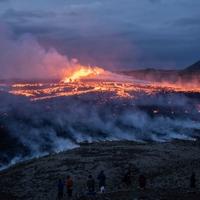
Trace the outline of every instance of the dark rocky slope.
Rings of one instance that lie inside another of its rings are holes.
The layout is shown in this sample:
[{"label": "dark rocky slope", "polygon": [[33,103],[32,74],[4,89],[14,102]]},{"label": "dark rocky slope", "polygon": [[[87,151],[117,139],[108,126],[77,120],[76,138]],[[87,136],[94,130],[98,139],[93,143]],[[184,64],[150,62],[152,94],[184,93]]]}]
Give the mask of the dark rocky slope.
[{"label": "dark rocky slope", "polygon": [[[75,149],[57,154],[47,156],[18,164],[4,171],[0,172],[0,199],[3,200],[33,200],[51,200],[56,199],[56,187],[58,178],[65,178],[69,174],[73,176],[75,184],[75,194],[82,193],[85,189],[85,183],[88,175],[91,173],[96,177],[99,171],[104,169],[108,179],[108,183],[106,196],[110,199],[117,200],[132,200],[142,195],[146,196],[146,199],[184,199],[199,199],[200,191],[200,141],[176,141],[169,143],[150,143],[144,144],[132,142],[122,141],[120,142],[105,142],[89,144],[82,144],[80,148]],[[130,165],[133,173],[133,185],[129,190],[120,184],[121,178]],[[148,178],[148,187],[145,192],[141,192],[137,187],[137,181],[139,173],[144,173]],[[192,192],[189,188],[189,180],[192,171],[196,172],[198,179],[198,189]],[[102,199],[101,195],[96,199]]]},{"label": "dark rocky slope", "polygon": [[200,73],[200,61],[199,61],[195,63],[183,70],[185,73]]}]

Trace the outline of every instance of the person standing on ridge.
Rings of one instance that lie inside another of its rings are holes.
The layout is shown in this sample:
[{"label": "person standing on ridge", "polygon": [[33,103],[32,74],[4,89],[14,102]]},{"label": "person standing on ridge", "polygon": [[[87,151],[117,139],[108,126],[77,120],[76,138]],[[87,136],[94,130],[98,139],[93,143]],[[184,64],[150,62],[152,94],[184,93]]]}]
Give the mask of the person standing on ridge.
[{"label": "person standing on ridge", "polygon": [[132,183],[132,179],[131,181],[132,175],[131,169],[130,167],[124,176],[122,182],[124,182],[125,183],[127,187],[130,187]]},{"label": "person standing on ridge", "polygon": [[67,194],[70,199],[72,197],[73,189],[73,180],[72,179],[68,174],[66,182]]},{"label": "person standing on ridge", "polygon": [[144,189],[142,190],[146,189],[146,177],[142,174],[140,175],[138,180],[140,189]]},{"label": "person standing on ridge", "polygon": [[97,178],[99,182],[99,188],[101,193],[103,193],[105,191],[106,181],[106,177],[103,170],[99,173],[99,174]]},{"label": "person standing on ridge", "polygon": [[95,181],[92,176],[93,175],[89,175],[87,182],[87,187],[89,196],[90,195],[95,195]]},{"label": "person standing on ridge", "polygon": [[190,178],[190,187],[194,189],[195,187],[196,189],[196,174],[193,172]]},{"label": "person standing on ridge", "polygon": [[62,180],[60,178],[58,181],[58,186],[57,184],[58,190],[58,194],[57,199],[60,200],[63,198],[64,190],[64,184]]}]

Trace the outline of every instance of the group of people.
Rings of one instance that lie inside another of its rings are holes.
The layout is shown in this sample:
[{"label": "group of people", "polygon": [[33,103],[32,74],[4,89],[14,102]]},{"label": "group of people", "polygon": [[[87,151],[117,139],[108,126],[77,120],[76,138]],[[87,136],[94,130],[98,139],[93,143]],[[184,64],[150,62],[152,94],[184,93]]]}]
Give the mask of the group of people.
[{"label": "group of people", "polygon": [[[60,179],[59,178],[58,185],[58,195],[57,199],[59,200],[63,199],[64,193],[64,189],[66,186],[67,195],[69,199],[72,198],[73,192],[73,186],[74,184],[71,176],[68,175],[65,183]],[[87,195],[89,195],[93,196],[97,193],[95,192],[96,186],[95,188],[96,183],[95,180],[91,174],[88,177],[87,184],[86,182],[87,188]],[[106,177],[104,171],[102,170],[98,175],[97,177],[99,190],[102,194],[103,193],[105,192],[106,182]]]},{"label": "group of people", "polygon": [[[127,187],[130,187],[132,184],[132,173],[130,167],[127,172],[127,174],[126,172],[123,178],[122,181]],[[138,178],[138,184],[140,189],[145,189],[146,187],[146,178],[144,174],[140,174]]]},{"label": "group of people", "polygon": [[[67,195],[69,199],[72,197],[73,191],[73,184],[74,184],[71,176],[68,175],[65,183],[60,179],[59,178],[58,185],[58,198],[56,199],[60,200],[63,199],[64,193],[64,189],[66,186]],[[86,195],[91,196],[95,196],[96,192],[96,182],[94,177],[90,174],[88,177],[86,184],[87,190]],[[100,193],[104,193],[106,188],[106,176],[103,170],[98,174],[97,178],[98,182],[98,189]],[[132,186],[132,174],[131,169],[128,169],[128,170],[124,175],[121,181],[122,183],[123,184],[128,188]],[[145,190],[147,181],[146,177],[144,174],[140,174],[138,178],[138,185],[141,190]],[[190,188],[196,188],[196,174],[193,172],[190,178]]]},{"label": "group of people", "polygon": [[[71,176],[68,175],[66,180],[66,184],[67,194],[70,199],[72,197],[73,187],[73,181],[71,177]],[[63,198],[64,194],[64,189],[65,185],[63,181],[60,179],[59,178],[58,185],[58,196],[57,196],[58,198],[56,199],[61,200]]]}]

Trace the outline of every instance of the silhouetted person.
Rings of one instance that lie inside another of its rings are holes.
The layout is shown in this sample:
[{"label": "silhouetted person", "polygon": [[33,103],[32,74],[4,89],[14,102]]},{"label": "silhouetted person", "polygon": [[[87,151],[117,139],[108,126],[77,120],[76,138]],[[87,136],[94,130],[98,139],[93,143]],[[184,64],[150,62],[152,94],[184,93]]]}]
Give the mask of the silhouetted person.
[{"label": "silhouetted person", "polygon": [[139,186],[141,189],[145,189],[146,187],[146,178],[142,173],[139,177],[138,182],[139,182]]},{"label": "silhouetted person", "polygon": [[73,181],[71,177],[69,176],[67,176],[66,184],[67,192],[68,197],[71,198],[72,197],[73,187]]},{"label": "silhouetted person", "polygon": [[106,177],[103,170],[99,173],[99,174],[97,178],[99,182],[99,188],[102,193],[105,191],[106,181]]},{"label": "silhouetted person", "polygon": [[62,180],[60,178],[58,181],[58,186],[57,184],[58,190],[58,200],[61,200],[63,198],[64,190],[64,184]]},{"label": "silhouetted person", "polygon": [[87,182],[87,187],[89,196],[90,195],[95,195],[95,181],[92,176],[93,175],[89,175]]},{"label": "silhouetted person", "polygon": [[132,181],[131,178],[131,170],[130,167],[124,176],[122,181],[126,184],[127,187],[131,186]]},{"label": "silhouetted person", "polygon": [[190,178],[190,187],[192,188],[196,188],[196,174],[193,172]]}]

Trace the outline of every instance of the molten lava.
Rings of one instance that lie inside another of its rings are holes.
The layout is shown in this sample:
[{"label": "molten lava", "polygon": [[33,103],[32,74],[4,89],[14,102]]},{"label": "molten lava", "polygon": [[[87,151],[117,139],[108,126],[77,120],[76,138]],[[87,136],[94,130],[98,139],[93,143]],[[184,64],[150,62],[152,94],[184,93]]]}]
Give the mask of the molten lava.
[{"label": "molten lava", "polygon": [[97,76],[105,73],[105,70],[101,68],[97,67],[83,66],[80,65],[75,68],[76,69],[70,70],[68,70],[64,73],[66,74],[63,80],[62,81],[63,83],[67,83],[71,82],[80,81],[81,79],[88,78],[96,78]]},{"label": "molten lava", "polygon": [[8,90],[8,92],[14,95],[18,95],[25,96],[33,100],[39,100],[53,98],[63,96],[71,96],[87,94],[96,93],[102,94],[103,93],[111,94],[113,98],[135,98],[139,94],[144,94],[151,95],[162,92],[167,93],[200,93],[200,86],[193,84],[188,85],[187,83],[176,84],[172,83],[160,82],[137,80],[130,76],[128,76],[110,72],[98,67],[94,67],[78,65],[74,68],[66,70],[63,77],[65,77],[60,81],[52,83],[45,82],[41,83],[16,83],[9,85],[0,85],[0,91],[4,91]]}]

